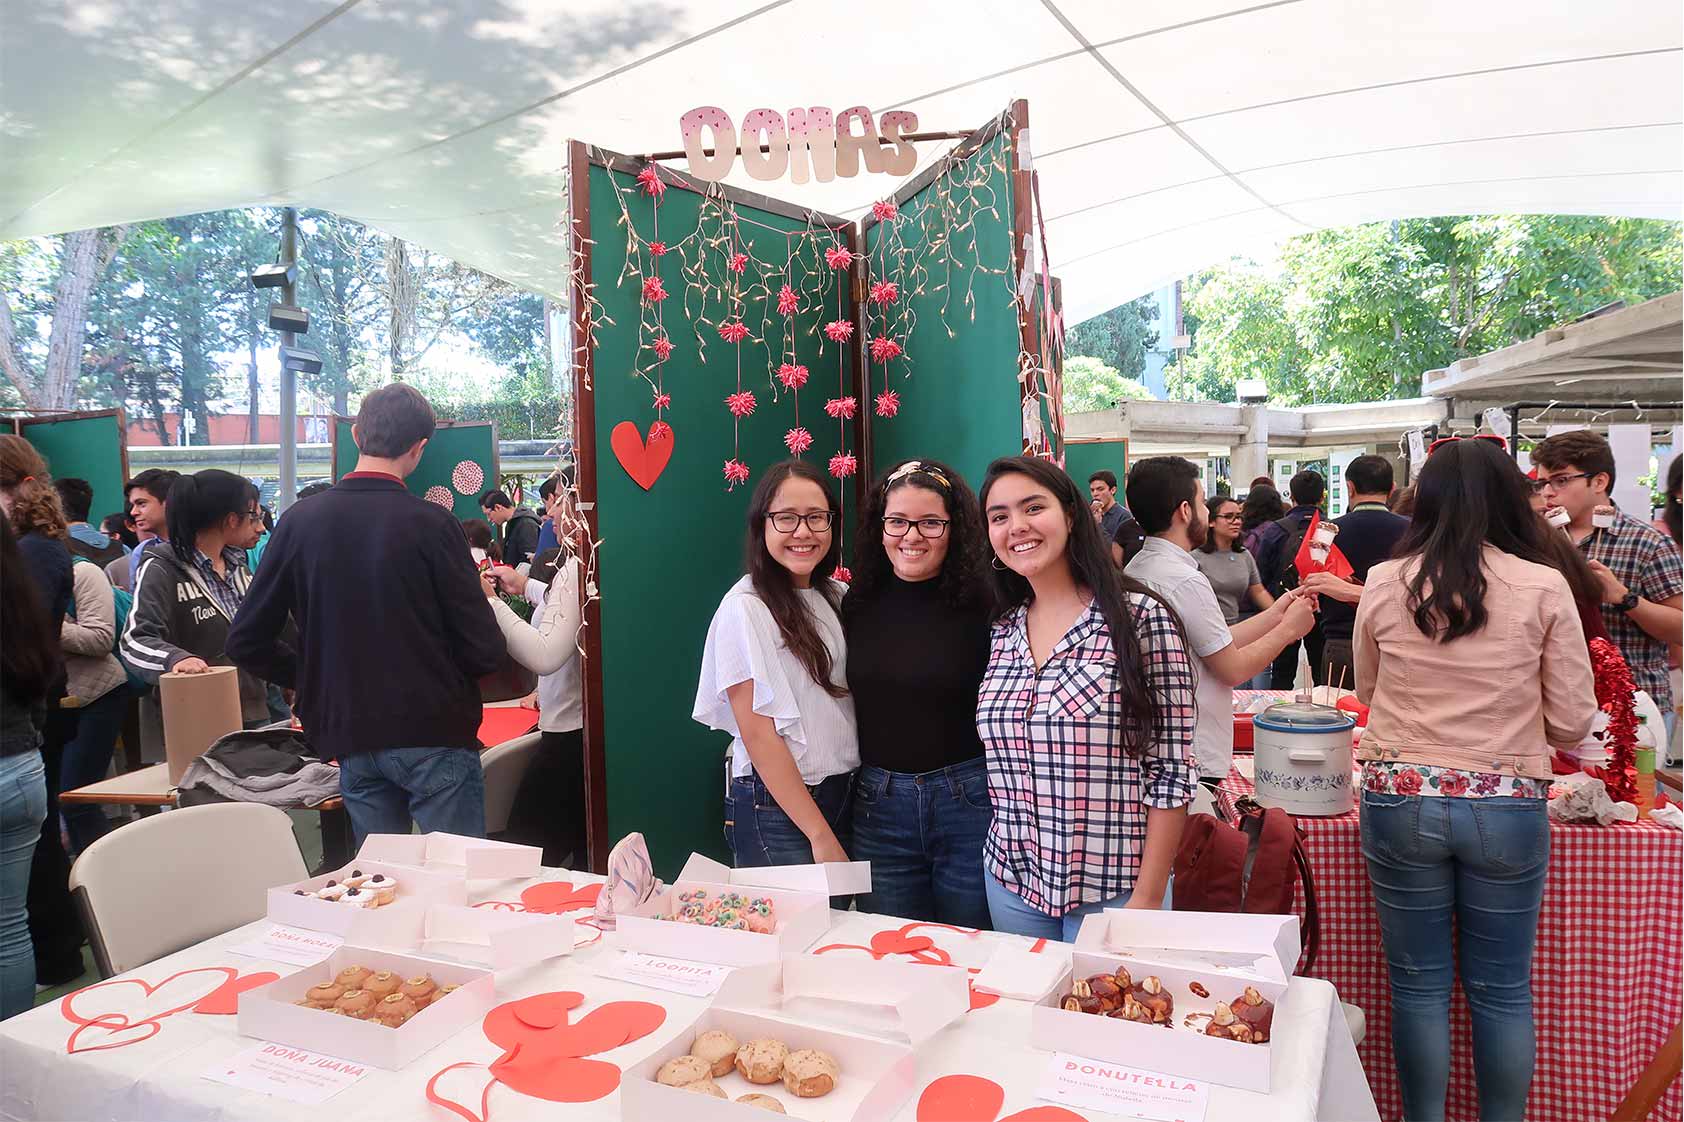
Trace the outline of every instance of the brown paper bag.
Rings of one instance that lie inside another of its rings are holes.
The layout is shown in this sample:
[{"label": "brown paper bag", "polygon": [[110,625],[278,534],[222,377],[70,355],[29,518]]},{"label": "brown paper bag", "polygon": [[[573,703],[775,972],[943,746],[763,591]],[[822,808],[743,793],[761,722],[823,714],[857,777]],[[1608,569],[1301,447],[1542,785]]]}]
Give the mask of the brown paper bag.
[{"label": "brown paper bag", "polygon": [[199,674],[166,673],[159,677],[168,779],[172,787],[178,784],[189,763],[203,754],[219,737],[242,728],[242,710],[237,669],[233,667],[212,667],[208,672]]}]

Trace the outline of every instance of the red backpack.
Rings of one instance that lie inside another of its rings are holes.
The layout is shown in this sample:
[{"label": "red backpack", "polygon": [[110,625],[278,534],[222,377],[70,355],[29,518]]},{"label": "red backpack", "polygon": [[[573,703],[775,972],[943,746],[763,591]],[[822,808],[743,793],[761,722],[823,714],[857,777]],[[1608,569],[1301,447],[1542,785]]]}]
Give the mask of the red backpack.
[{"label": "red backpack", "polygon": [[[1260,807],[1250,796],[1239,798],[1232,813],[1225,807],[1223,794],[1216,793],[1219,815],[1193,814],[1188,819],[1173,867],[1173,905],[1176,910],[1292,915],[1297,884],[1302,882],[1305,901],[1303,924],[1303,951],[1296,973],[1308,974],[1319,952],[1319,911],[1302,828],[1284,809]],[[1237,826],[1229,822],[1237,814]]]}]

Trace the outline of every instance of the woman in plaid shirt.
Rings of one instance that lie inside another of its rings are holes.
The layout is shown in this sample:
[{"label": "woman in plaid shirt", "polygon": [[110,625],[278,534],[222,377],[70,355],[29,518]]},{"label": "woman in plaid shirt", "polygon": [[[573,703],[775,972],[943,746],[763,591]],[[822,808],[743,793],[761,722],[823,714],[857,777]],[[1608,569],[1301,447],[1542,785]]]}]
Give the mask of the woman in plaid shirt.
[{"label": "woman in plaid shirt", "polygon": [[1071,942],[1084,916],[1107,907],[1161,907],[1195,783],[1193,670],[1177,621],[1168,606],[1116,571],[1072,478],[1049,461],[1017,456],[993,462],[980,492],[1002,612],[993,629],[989,664],[978,699],[977,727],[985,746],[994,819],[984,849],[986,893],[995,929]]}]

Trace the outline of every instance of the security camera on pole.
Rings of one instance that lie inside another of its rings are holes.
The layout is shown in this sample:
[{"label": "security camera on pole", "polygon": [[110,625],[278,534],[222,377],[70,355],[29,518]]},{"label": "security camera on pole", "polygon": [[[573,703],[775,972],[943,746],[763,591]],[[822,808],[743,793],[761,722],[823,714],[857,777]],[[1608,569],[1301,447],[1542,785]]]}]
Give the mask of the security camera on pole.
[{"label": "security camera on pole", "polygon": [[297,253],[297,214],[294,207],[284,208],[280,261],[260,266],[251,273],[250,280],[255,288],[280,288],[280,302],[269,307],[268,326],[281,333],[280,356],[279,479],[276,503],[279,511],[283,511],[293,503],[297,488],[296,458],[297,454],[297,376],[299,372],[316,373],[322,369],[322,360],[316,352],[296,345],[298,336],[308,333],[309,314],[297,304],[296,285],[298,272]]}]

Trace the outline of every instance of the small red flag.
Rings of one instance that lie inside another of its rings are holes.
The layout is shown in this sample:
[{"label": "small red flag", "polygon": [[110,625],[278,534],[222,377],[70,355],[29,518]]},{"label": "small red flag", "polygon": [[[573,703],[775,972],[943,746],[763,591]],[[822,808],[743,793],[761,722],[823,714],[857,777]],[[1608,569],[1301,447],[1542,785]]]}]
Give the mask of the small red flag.
[{"label": "small red flag", "polygon": [[1336,542],[1329,546],[1326,561],[1317,561],[1313,555],[1312,548],[1316,532],[1321,523],[1320,513],[1318,509],[1313,514],[1294,561],[1300,580],[1316,572],[1328,572],[1342,579],[1349,580],[1354,576],[1354,568],[1340,550]]}]

